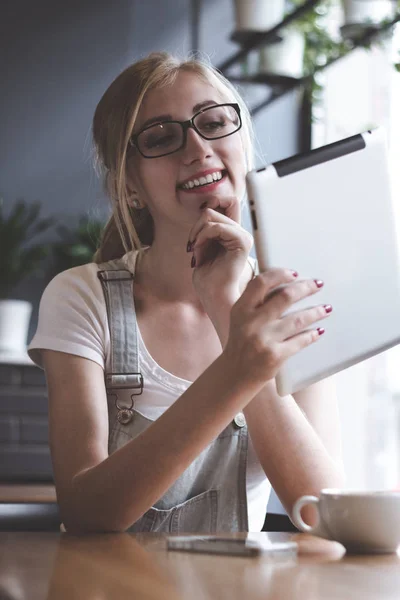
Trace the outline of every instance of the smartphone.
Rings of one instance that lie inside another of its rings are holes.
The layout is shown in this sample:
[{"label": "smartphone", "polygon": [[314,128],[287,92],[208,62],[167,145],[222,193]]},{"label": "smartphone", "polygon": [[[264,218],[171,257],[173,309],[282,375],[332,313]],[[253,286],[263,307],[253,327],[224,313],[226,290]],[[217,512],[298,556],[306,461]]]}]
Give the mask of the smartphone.
[{"label": "smartphone", "polygon": [[294,542],[271,542],[269,539],[263,540],[254,539],[226,538],[218,536],[201,536],[194,535],[190,536],[176,536],[167,538],[167,550],[194,552],[213,554],[223,554],[233,556],[238,556],[253,557],[267,554],[274,557],[293,556],[297,554],[297,544]]}]

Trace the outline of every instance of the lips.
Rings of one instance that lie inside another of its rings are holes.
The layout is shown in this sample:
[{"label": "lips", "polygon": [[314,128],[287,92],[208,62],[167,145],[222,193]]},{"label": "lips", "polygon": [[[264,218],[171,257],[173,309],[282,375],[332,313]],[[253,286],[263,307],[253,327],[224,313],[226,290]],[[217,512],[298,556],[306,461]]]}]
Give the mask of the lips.
[{"label": "lips", "polygon": [[[203,187],[207,187],[207,185],[211,185],[220,181],[222,181],[227,173],[226,169],[210,169],[205,171],[199,172],[186,179],[182,181],[177,184],[177,189],[183,190],[185,191]],[[222,175],[222,177],[217,175]],[[207,178],[207,182],[205,181]]]}]

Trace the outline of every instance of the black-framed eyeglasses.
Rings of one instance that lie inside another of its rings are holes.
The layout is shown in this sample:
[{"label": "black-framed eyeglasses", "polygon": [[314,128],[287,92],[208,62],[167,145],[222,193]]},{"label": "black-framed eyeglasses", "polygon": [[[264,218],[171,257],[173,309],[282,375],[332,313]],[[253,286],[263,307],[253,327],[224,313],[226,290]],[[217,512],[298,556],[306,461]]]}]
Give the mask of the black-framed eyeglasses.
[{"label": "black-framed eyeglasses", "polygon": [[223,138],[234,134],[241,128],[242,124],[239,105],[235,103],[224,103],[207,107],[198,112],[190,119],[186,121],[165,121],[150,125],[131,137],[130,144],[136,148],[144,158],[156,158],[177,152],[185,146],[187,138],[187,130],[192,127],[203,139],[212,140]]}]

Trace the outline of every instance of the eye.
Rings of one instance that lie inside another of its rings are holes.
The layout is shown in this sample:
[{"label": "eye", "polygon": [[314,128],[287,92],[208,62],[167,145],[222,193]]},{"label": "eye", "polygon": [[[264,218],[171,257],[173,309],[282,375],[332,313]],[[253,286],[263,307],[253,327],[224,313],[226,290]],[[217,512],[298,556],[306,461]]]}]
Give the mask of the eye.
[{"label": "eye", "polygon": [[152,149],[158,147],[167,147],[172,144],[176,141],[176,137],[172,134],[165,134],[163,135],[152,135],[145,138],[144,142],[144,146],[148,149]]},{"label": "eye", "polygon": [[196,125],[201,132],[211,139],[213,137],[223,137],[228,134],[234,132],[238,125],[236,111],[227,105],[222,106],[218,106],[207,109],[198,115],[196,122]]},{"label": "eye", "polygon": [[138,139],[139,143],[144,149],[148,150],[160,148],[167,149],[180,143],[181,132],[180,127],[172,123],[163,123],[149,128],[141,133]]},{"label": "eye", "polygon": [[216,130],[226,126],[226,122],[224,119],[220,118],[219,120],[209,120],[203,124],[202,123],[202,128],[205,129],[212,130]]}]

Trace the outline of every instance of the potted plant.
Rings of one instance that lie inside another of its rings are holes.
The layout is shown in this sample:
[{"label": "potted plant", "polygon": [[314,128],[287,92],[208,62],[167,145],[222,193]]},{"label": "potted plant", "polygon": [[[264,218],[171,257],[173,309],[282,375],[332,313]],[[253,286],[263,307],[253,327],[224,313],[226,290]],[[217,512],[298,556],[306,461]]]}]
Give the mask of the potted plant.
[{"label": "potted plant", "polygon": [[24,279],[38,271],[48,253],[48,249],[44,243],[34,243],[37,237],[49,229],[53,222],[52,218],[41,218],[40,213],[41,207],[39,202],[26,203],[22,200],[17,201],[7,215],[4,209],[4,203],[0,199],[0,354],[15,355],[21,355],[25,354],[29,323],[32,310],[32,305],[29,301],[13,299],[14,290]]},{"label": "potted plant", "polygon": [[77,224],[70,226],[60,225],[55,229],[60,238],[52,244],[52,258],[50,266],[50,275],[53,276],[65,270],[91,262],[95,253],[99,246],[102,232],[105,224],[102,220],[93,219],[86,215],[79,217]]},{"label": "potted plant", "polygon": [[272,28],[283,20],[285,8],[285,0],[234,0],[236,31],[266,31]]},{"label": "potted plant", "polygon": [[[281,75],[289,77],[300,78],[311,71],[321,58],[329,53],[336,45],[328,32],[324,22],[332,5],[333,0],[326,0],[308,11],[280,32],[283,41],[264,46],[260,51],[260,72],[268,74]],[[304,3],[304,0],[292,0],[288,4],[288,10],[286,14],[290,13]]]},{"label": "potted plant", "polygon": [[344,28],[353,32],[357,33],[358,30],[367,26],[378,24],[385,20],[393,17],[396,6],[394,0],[342,0],[343,13],[344,17]]},{"label": "potted plant", "polygon": [[277,42],[266,45],[260,50],[259,72],[267,74],[284,76],[298,78],[302,77],[304,71],[303,67],[305,46],[305,38],[303,32],[297,27],[293,25],[288,27],[280,33],[282,40]]}]

